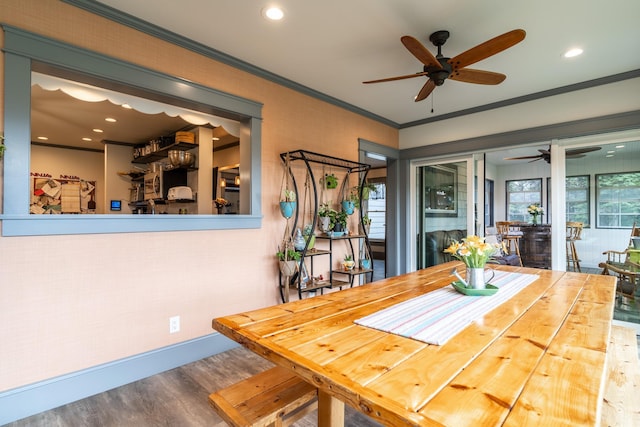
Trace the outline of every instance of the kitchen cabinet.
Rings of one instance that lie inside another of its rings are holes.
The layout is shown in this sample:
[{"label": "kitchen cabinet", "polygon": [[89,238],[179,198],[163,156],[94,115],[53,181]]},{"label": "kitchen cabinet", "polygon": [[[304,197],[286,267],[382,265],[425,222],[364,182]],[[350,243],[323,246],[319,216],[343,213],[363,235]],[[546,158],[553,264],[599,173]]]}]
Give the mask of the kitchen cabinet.
[{"label": "kitchen cabinet", "polygon": [[[301,257],[298,266],[298,272],[286,283],[286,277],[280,273],[279,280],[282,302],[288,301],[290,287],[297,289],[299,298],[306,294],[331,288],[353,287],[356,277],[366,280],[373,280],[373,263],[370,257],[371,247],[366,228],[362,226],[362,220],[365,213],[362,202],[362,194],[360,191],[357,229],[341,235],[316,232],[316,247],[310,249],[308,239],[304,248],[300,251]],[[304,226],[304,209],[300,209],[300,204],[306,204],[310,200],[311,229],[316,230],[318,223],[318,212],[322,197],[328,198],[333,196],[344,197],[351,191],[351,183],[362,190],[370,169],[370,165],[303,150],[285,152],[280,155],[283,162],[291,167],[289,171],[298,203],[298,207],[291,220],[294,224],[291,228],[292,238],[298,227]],[[305,166],[301,169],[304,173],[304,198],[300,195],[298,182],[302,178],[291,171],[293,165],[301,163]],[[350,270],[343,269],[342,264],[336,267],[337,259],[341,260],[346,252],[355,262],[355,267]],[[326,185],[325,178],[329,175],[341,181],[340,187]],[[328,263],[327,275],[317,273],[319,262]],[[362,268],[362,254],[369,257],[369,268]],[[325,242],[329,249],[317,247],[320,242]],[[334,199],[336,209],[340,209],[340,200]],[[336,253],[341,245],[344,249],[337,257]],[[352,181],[351,176],[356,176],[357,183]],[[332,190],[331,196],[324,193]]]}]

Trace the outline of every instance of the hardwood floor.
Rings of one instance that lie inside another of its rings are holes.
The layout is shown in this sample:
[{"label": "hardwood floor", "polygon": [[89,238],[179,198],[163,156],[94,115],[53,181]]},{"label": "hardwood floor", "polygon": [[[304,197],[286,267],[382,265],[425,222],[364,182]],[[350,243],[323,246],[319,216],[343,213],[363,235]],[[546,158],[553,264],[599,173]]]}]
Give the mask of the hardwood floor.
[{"label": "hardwood floor", "polygon": [[[243,348],[237,348],[228,351],[85,399],[8,424],[4,427],[70,427],[89,426],[93,427],[130,426],[142,427],[163,426],[195,427],[199,426],[222,427],[226,425],[209,406],[207,398],[210,393],[273,366],[271,363]],[[345,425],[352,427],[379,426],[381,425],[347,406],[345,413]],[[299,427],[311,427],[316,425],[316,415],[315,411],[293,425]]]}]

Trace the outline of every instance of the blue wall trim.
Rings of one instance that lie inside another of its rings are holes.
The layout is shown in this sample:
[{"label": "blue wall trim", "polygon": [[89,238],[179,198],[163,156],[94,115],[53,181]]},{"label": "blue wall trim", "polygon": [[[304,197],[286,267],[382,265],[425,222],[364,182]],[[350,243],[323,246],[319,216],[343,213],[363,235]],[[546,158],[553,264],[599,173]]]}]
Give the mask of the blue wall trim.
[{"label": "blue wall trim", "polygon": [[68,403],[69,403],[172,369],[237,347],[238,344],[218,333],[214,333],[206,336],[101,365],[0,393],[0,426]]}]

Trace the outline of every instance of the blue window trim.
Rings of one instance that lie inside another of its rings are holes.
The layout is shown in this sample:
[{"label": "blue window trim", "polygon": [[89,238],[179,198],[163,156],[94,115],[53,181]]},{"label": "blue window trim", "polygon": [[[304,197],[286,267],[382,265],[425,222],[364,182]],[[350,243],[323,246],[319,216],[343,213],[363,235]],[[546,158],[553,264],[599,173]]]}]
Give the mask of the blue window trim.
[{"label": "blue window trim", "polygon": [[[190,82],[3,24],[5,35],[5,80],[4,84],[5,108],[5,142],[3,199],[2,236],[116,233],[260,228],[262,223],[261,202],[261,142],[262,104]],[[29,214],[30,146],[30,107],[31,73],[34,66],[50,66],[71,71],[124,86],[152,92],[178,101],[200,106],[210,113],[238,121],[241,125],[241,134],[247,135],[250,149],[241,153],[241,161],[250,164],[248,168],[247,190],[250,195],[250,214],[229,216],[215,215],[157,215],[124,215],[116,214],[39,216]]]}]

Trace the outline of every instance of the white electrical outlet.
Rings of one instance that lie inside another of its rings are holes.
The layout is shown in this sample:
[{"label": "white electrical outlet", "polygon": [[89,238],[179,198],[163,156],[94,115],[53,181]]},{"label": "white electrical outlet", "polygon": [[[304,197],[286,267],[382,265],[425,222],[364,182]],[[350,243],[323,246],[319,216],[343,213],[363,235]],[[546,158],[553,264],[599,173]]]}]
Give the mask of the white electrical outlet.
[{"label": "white electrical outlet", "polygon": [[174,316],[169,318],[169,333],[176,333],[180,331],[180,316]]}]

